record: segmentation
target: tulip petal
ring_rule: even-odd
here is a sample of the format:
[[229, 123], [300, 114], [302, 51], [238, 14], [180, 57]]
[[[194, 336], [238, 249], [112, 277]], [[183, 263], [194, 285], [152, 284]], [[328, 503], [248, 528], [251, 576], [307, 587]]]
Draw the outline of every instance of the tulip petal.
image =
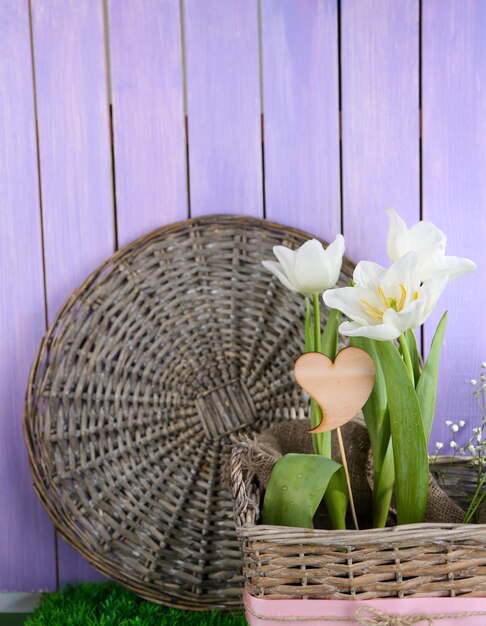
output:
[[296, 252], [294, 271], [300, 287], [303, 293], [311, 293], [322, 292], [335, 284], [330, 284], [331, 276], [331, 269], [330, 264], [323, 247], [319, 241], [313, 239], [304, 243]]
[[423, 311], [422, 311], [420, 324], [424, 323], [434, 309], [439, 298], [448, 283], [448, 277], [446, 276], [436, 275], [421, 285], [419, 292], [419, 300], [423, 300], [425, 304]]
[[407, 330], [416, 328], [422, 323], [423, 313], [426, 307], [426, 301], [418, 299], [412, 302], [399, 312], [390, 308], [384, 313], [383, 320], [384, 323], [394, 327], [397, 331], [397, 336], [403, 333]]
[[380, 323], [369, 314], [369, 310], [363, 302], [364, 300], [374, 307], [377, 303], [375, 297], [370, 291], [359, 287], [344, 287], [340, 288], [327, 290], [323, 295], [323, 299], [325, 303], [329, 308], [339, 310], [352, 320], [357, 322], [361, 325], [371, 325], [374, 323]]
[[353, 274], [353, 278], [355, 285], [369, 289], [375, 292], [381, 284], [385, 276], [387, 269], [376, 263], [369, 261], [362, 261], [357, 264]]
[[329, 262], [330, 270], [330, 283], [328, 288], [332, 287], [337, 283], [340, 274], [345, 247], [345, 242], [344, 237], [340, 234], [338, 234], [333, 242], [328, 245], [325, 251], [325, 254]]
[[415, 292], [419, 289], [420, 283], [417, 271], [417, 256], [414, 251], [410, 251], [393, 264], [387, 271], [382, 282], [383, 290], [387, 296], [395, 298], [399, 301], [402, 294], [400, 284], [406, 289], [406, 303], [410, 302], [413, 298]]
[[294, 289], [298, 289], [298, 284], [294, 270], [295, 266], [296, 252], [284, 246], [274, 246], [273, 249], [274, 254], [277, 258], [281, 265], [281, 269], [286, 276], [289, 282], [293, 285]]
[[390, 222], [387, 240], [387, 252], [391, 262], [395, 262], [410, 250], [409, 239], [409, 232], [406, 224], [403, 219], [399, 216], [397, 212], [390, 208], [389, 207], [386, 211], [389, 217]]
[[450, 281], [451, 280], [469, 273], [476, 269], [476, 265], [472, 260], [465, 258], [450, 256], [445, 256], [440, 259], [429, 259], [420, 266], [420, 272], [421, 278], [424, 282], [437, 274], [442, 275], [447, 275]]
[[345, 322], [340, 325], [339, 330], [340, 333], [346, 336], [355, 337], [365, 337], [382, 341], [392, 340], [398, 338], [399, 334], [395, 327], [386, 324], [368, 325], [362, 325], [357, 322]]
[[277, 277], [278, 279], [285, 287], [294, 292], [298, 292], [298, 289], [292, 285], [283, 271], [281, 264], [275, 261], [269, 261], [263, 260], [262, 264], [265, 268]]
[[447, 239], [445, 234], [436, 226], [432, 223], [427, 221], [419, 221], [409, 229], [410, 242], [411, 246], [410, 249], [414, 250], [421, 257], [424, 253], [427, 257], [434, 256], [442, 257], [445, 253]]

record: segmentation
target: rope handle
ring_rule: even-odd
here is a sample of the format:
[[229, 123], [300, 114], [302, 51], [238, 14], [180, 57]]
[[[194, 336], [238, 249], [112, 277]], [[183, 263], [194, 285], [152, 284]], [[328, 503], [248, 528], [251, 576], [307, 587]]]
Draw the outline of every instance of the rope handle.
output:
[[[241, 525], [246, 522], [250, 512], [258, 514], [258, 504], [257, 506], [258, 495], [257, 490], [252, 488], [248, 489], [249, 485], [249, 481], [245, 479], [243, 471], [242, 460], [247, 453], [248, 449], [247, 443], [243, 442], [239, 442], [233, 446], [230, 461], [230, 471], [234, 502], [234, 512], [237, 523]], [[252, 496], [256, 496], [256, 502]]]

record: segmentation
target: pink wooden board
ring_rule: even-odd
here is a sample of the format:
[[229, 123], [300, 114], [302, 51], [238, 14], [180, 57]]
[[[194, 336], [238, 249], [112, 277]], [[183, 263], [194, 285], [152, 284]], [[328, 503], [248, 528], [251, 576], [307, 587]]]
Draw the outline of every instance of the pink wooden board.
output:
[[[32, 0], [32, 23], [39, 131], [39, 144], [46, 269], [47, 305], [50, 324], [62, 303], [87, 275], [114, 251], [114, 221], [106, 62], [102, 3], [85, 0]], [[91, 576], [94, 570], [60, 540], [59, 549], [59, 578], [61, 583]]]
[[21, 424], [21, 417], [28, 373], [45, 325], [40, 210], [34, 105], [28, 7], [27, 3], [0, 0], [0, 242], [0, 541], [0, 591], [55, 589], [56, 573], [54, 530], [33, 489]]
[[469, 380], [478, 377], [479, 365], [486, 360], [486, 328], [484, 317], [486, 286], [486, 222], [485, 217], [486, 195], [486, 70], [486, 3], [482, 1], [445, 0], [441, 2], [426, 0], [423, 5], [422, 24], [423, 49], [422, 94], [423, 118], [423, 193], [424, 215], [444, 230], [448, 236], [447, 254], [469, 257], [477, 263], [478, 269], [472, 274], [449, 284], [446, 293], [440, 298], [437, 312], [425, 326], [426, 345], [430, 343], [441, 313], [449, 309], [448, 325], [441, 362], [438, 402], [432, 444], [438, 441], [445, 442], [445, 453], [449, 453], [450, 432], [444, 425], [445, 420], [468, 420], [468, 427], [459, 433], [460, 440], [465, 441], [472, 435], [471, 430], [481, 419], [473, 398]]
[[189, 148], [189, 171], [191, 216], [211, 213], [244, 214], [263, 217], [263, 208], [259, 58], [258, 3], [246, 0], [233, 0], [227, 3], [216, 0], [184, 0], [184, 29]]
[[261, 5], [262, 19], [262, 72], [264, 119], [264, 147], [266, 215], [268, 219], [305, 229], [331, 241], [341, 229], [339, 139], [338, 48], [338, 9], [336, 0], [311, 0], [305, 3], [292, 0], [263, 0]]
[[180, 4], [179, 0], [147, 0], [142, 4], [135, 2], [124, 3], [117, 0], [111, 0], [109, 4], [109, 26], [115, 162], [115, 171], [118, 242], [120, 246], [164, 224], [184, 219], [188, 216], [188, 207], [186, 171], [186, 156]]
[[[301, 626], [350, 626], [358, 624], [380, 624], [391, 623], [391, 616], [401, 616], [403, 619], [426, 615], [430, 617], [434, 626], [484, 626], [486, 619], [486, 599], [457, 597], [453, 598], [413, 598], [370, 600], [347, 600], [289, 599], [275, 600], [255, 597], [246, 592], [244, 597], [248, 626], [285, 626], [291, 623], [297, 623]], [[426, 624], [426, 619], [407, 622], [408, 623]], [[478, 615], [466, 615], [469, 613], [481, 613]]]

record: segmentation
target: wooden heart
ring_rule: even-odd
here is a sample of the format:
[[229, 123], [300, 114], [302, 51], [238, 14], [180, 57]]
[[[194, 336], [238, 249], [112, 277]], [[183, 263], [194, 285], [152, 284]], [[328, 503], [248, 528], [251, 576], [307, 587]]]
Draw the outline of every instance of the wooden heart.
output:
[[334, 362], [324, 355], [316, 352], [305, 353], [298, 358], [294, 366], [295, 377], [298, 383], [310, 396], [316, 400], [322, 410], [323, 418], [320, 424], [309, 432], [315, 433], [332, 430], [341, 426], [354, 417], [366, 402], [371, 393], [375, 378], [375, 370], [373, 361], [369, 354], [363, 350], [355, 347], [348, 347], [339, 352]]

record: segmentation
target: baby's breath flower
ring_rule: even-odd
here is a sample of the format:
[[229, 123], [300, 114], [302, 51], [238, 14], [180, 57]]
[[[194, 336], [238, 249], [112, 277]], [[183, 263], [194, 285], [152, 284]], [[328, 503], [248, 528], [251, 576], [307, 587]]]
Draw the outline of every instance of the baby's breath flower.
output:
[[472, 453], [474, 453], [476, 449], [476, 448], [472, 443], [467, 446], [467, 450], [468, 450]]
[[472, 379], [471, 378], [470, 383], [473, 387], [477, 385], [477, 381], [476, 379]]
[[449, 445], [450, 445], [451, 448], [455, 449], [459, 446], [458, 445], [456, 441], [451, 441]]
[[450, 427], [452, 425], [452, 421], [450, 420], [446, 420], [445, 423], [446, 426]]
[[464, 420], [460, 420], [458, 423], [461, 428], [465, 426], [465, 422]]
[[441, 442], [436, 442], [436, 444], [435, 445], [437, 450], [441, 450], [443, 448], [444, 444]]
[[453, 424], [451, 427], [452, 432], [458, 432], [459, 428], [458, 424]]
[[481, 367], [484, 369], [486, 369], [486, 361], [482, 363]]

